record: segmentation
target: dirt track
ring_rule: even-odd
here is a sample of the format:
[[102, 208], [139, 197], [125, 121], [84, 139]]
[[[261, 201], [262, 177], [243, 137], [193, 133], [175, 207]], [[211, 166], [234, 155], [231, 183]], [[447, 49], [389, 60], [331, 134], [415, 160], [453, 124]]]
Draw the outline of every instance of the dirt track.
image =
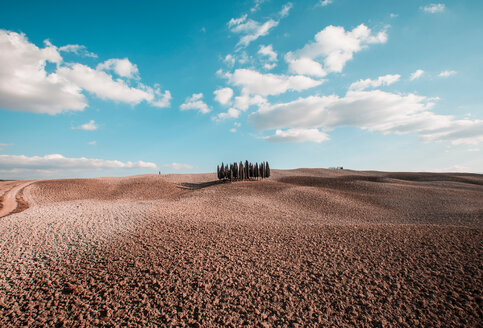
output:
[[17, 198], [19, 194], [24, 188], [32, 183], [31, 181], [26, 182], [22, 181], [23, 182], [15, 181], [6, 181], [8, 182], [3, 182], [3, 186], [0, 190], [0, 194], [3, 190], [3, 195], [1, 199], [0, 218], [9, 214], [13, 212], [17, 209], [18, 205]]
[[483, 321], [483, 248], [483, 177], [479, 175], [447, 174], [414, 174], [313, 170], [274, 171], [269, 181], [211, 184], [215, 174], [194, 175], [146, 176], [80, 180], [57, 180], [37, 182], [25, 188], [23, 195], [30, 205], [29, 210], [0, 219], [0, 326], [106, 325], [173, 326], [328, 326], [477, 327]]

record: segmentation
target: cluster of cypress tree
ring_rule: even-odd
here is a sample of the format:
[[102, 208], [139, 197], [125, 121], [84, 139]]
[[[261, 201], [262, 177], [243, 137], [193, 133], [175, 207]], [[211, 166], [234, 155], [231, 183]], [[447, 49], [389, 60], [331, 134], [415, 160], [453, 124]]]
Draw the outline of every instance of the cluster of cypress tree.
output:
[[253, 178], [257, 179], [260, 178], [268, 178], [270, 175], [270, 168], [268, 162], [257, 163], [253, 164], [247, 161], [246, 160], [244, 164], [241, 160], [239, 163], [227, 164], [226, 166], [222, 161], [221, 168], [218, 164], [217, 169], [217, 173], [218, 179], [223, 180], [228, 180], [232, 181], [239, 180], [249, 180]]

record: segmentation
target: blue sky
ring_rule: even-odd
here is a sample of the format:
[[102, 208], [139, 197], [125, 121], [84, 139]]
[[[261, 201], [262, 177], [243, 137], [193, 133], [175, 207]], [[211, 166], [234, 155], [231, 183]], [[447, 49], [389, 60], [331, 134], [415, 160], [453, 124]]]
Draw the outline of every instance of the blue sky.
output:
[[481, 92], [483, 67], [482, 1], [317, 1], [248, 1], [140, 1], [134, 2], [102, 1], [65, 2], [57, 1], [4, 1], [0, 3], [0, 178], [35, 178], [84, 177], [162, 172], [210, 172], [222, 161], [269, 161], [273, 168], [321, 167], [338, 166], [363, 170], [409, 171], [458, 171], [483, 172], [483, 96]]

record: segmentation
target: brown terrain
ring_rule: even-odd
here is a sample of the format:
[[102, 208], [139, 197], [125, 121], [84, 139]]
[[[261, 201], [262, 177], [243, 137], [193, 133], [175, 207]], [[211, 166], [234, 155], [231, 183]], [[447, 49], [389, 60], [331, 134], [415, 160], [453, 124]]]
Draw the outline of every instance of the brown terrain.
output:
[[482, 327], [483, 320], [483, 176], [475, 174], [392, 173], [313, 169], [293, 170], [272, 170], [272, 177], [262, 181], [218, 183], [214, 174], [176, 175], [152, 175], [116, 178], [28, 181], [0, 181], [2, 204], [0, 223], [0, 327], [105, 326], [280, 327]]

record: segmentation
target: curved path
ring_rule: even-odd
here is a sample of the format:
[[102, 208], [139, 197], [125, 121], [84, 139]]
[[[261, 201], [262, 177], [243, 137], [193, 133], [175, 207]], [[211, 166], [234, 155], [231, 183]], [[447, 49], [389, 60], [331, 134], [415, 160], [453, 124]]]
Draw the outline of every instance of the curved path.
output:
[[10, 190], [5, 193], [3, 201], [3, 206], [0, 210], [0, 218], [6, 216], [10, 214], [17, 208], [17, 201], [16, 196], [22, 189], [36, 181], [30, 181], [26, 182], [20, 183], [11, 188]]

